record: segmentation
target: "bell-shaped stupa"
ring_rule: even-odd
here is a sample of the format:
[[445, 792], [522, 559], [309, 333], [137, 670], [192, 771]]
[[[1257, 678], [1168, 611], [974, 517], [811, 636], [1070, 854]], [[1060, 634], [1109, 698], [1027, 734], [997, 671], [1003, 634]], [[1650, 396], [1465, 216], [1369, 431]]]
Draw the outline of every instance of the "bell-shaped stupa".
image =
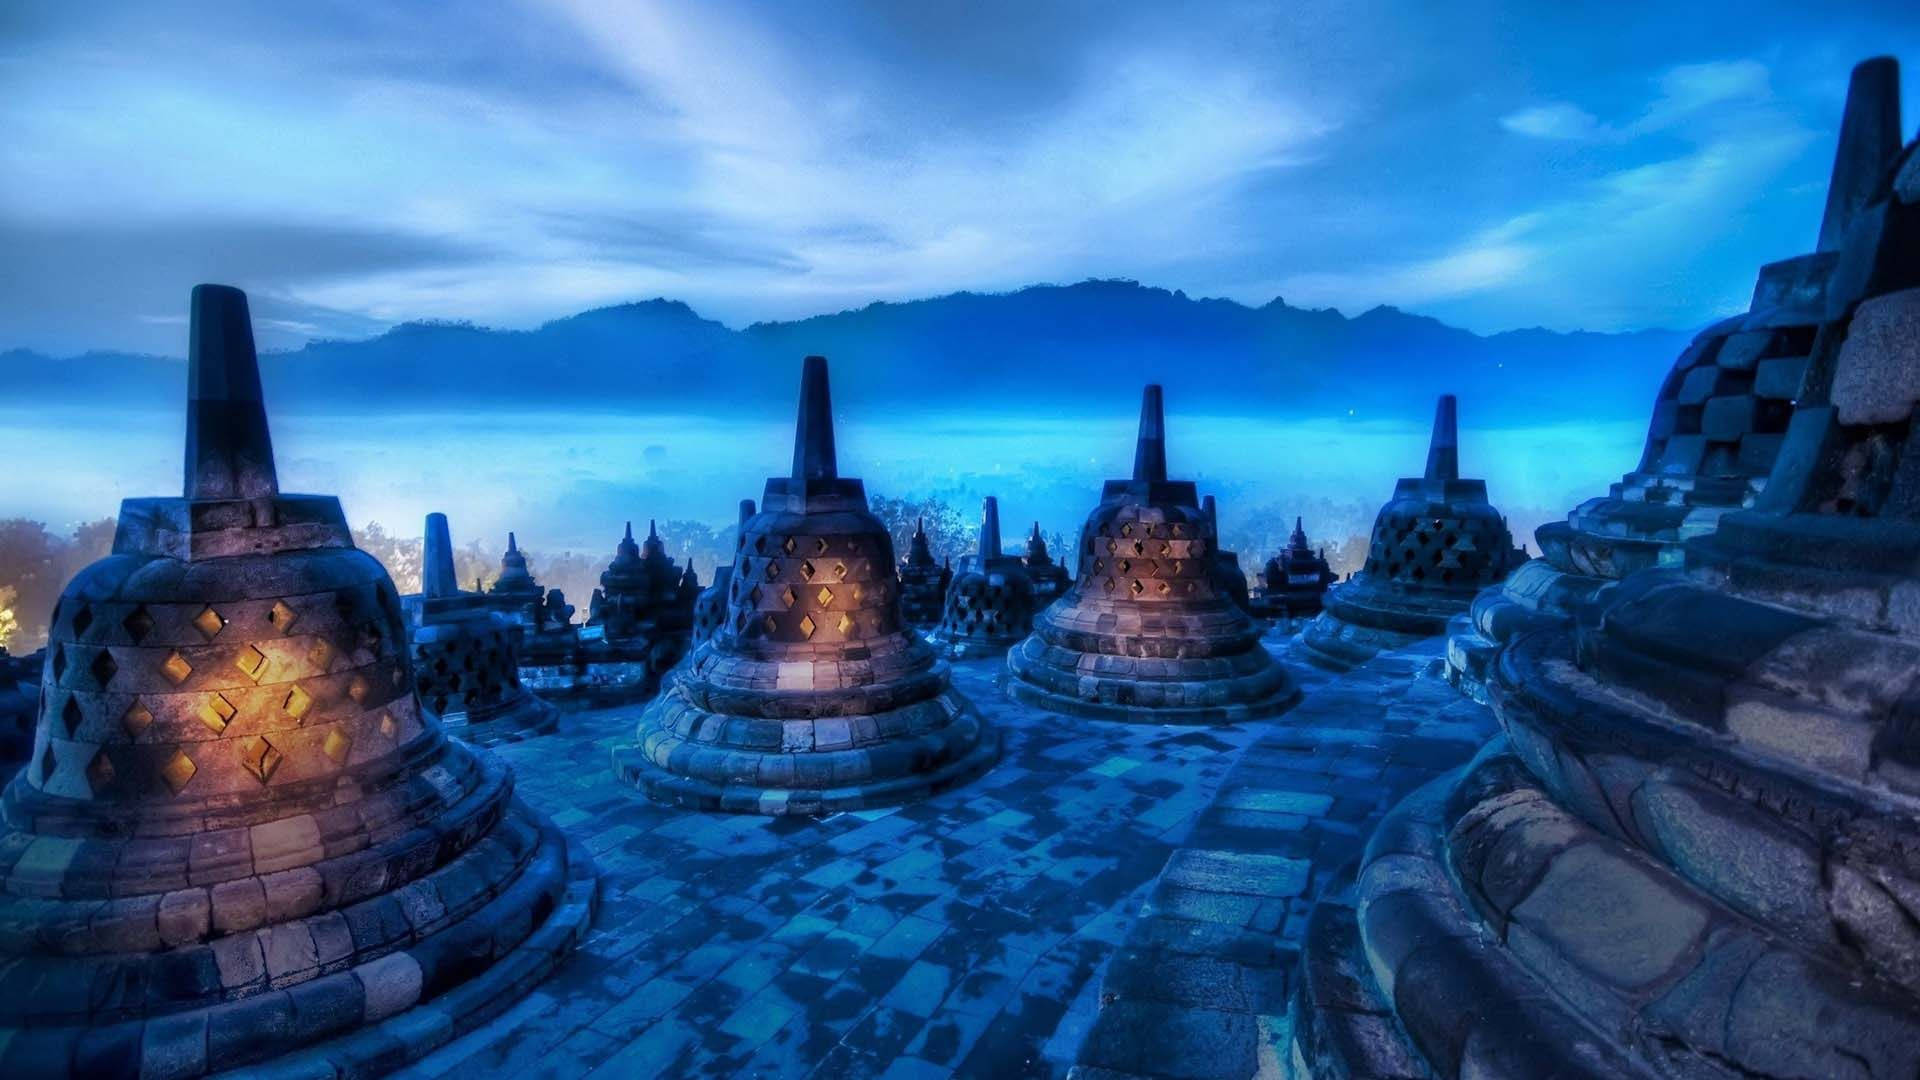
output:
[[1109, 719], [1161, 723], [1223, 723], [1284, 712], [1299, 696], [1290, 674], [1260, 645], [1261, 628], [1216, 584], [1215, 537], [1192, 482], [1168, 480], [1161, 387], [1145, 388], [1132, 479], [1106, 481], [1101, 500], [1085, 522], [1079, 543], [1079, 575], [1071, 590], [1035, 618], [1035, 632], [1009, 652], [1008, 693], [1023, 703], [1057, 711]]
[[368, 1075], [390, 1071], [497, 1015], [542, 976], [584, 931], [594, 897], [591, 873], [555, 828], [514, 799], [512, 772], [496, 759], [447, 738], [416, 698], [399, 598], [384, 568], [355, 547], [335, 497], [280, 493], [244, 293], [206, 284], [193, 290], [184, 498], [131, 498], [121, 505], [113, 554], [78, 573], [56, 606], [32, 758], [0, 797], [0, 1076], [191, 1076], [276, 1065], [291, 1075]]
[[638, 720], [638, 744], [613, 751], [616, 771], [657, 799], [692, 807], [770, 814], [815, 814], [894, 804], [930, 795], [972, 779], [998, 760], [999, 736], [951, 686], [947, 666], [902, 619], [892, 543], [885, 526], [869, 511], [862, 481], [838, 475], [826, 360], [808, 356], [804, 365], [791, 475], [768, 479], [758, 512], [740, 532], [725, 624], [695, 651]]
[[[699, 594], [694, 605], [691, 643], [695, 645], [710, 639], [727, 618], [728, 599], [733, 570], [732, 564], [716, 565], [710, 586]], [[754, 516], [756, 510], [754, 500], [740, 500], [736, 537], [744, 534], [747, 522]]]
[[1040, 524], [1036, 519], [1028, 536], [1024, 565], [1032, 585], [1036, 611], [1043, 608], [1065, 593], [1071, 586], [1073, 577], [1064, 565], [1064, 560], [1058, 563], [1052, 558], [1040, 528]]
[[944, 594], [950, 575], [933, 557], [924, 528], [924, 520], [917, 519], [907, 558], [898, 570], [901, 589], [902, 616], [910, 626], [928, 628], [938, 625], [944, 610]]
[[536, 622], [545, 597], [545, 591], [530, 572], [527, 557], [518, 549], [516, 533], [509, 532], [509, 542], [501, 560], [500, 572], [487, 592], [495, 601], [495, 607], [515, 615], [530, 623]]
[[588, 625], [599, 627], [607, 640], [620, 641], [644, 637], [659, 643], [675, 639], [682, 648], [691, 630], [693, 601], [697, 596], [697, 582], [689, 589], [684, 573], [667, 551], [654, 522], [649, 520], [648, 535], [643, 543], [635, 543], [631, 522], [627, 523], [624, 535], [591, 600]]
[[1575, 610], [1605, 585], [1642, 568], [1680, 564], [1685, 540], [1712, 532], [1723, 514], [1753, 505], [1765, 486], [1808, 369], [1815, 332], [1827, 309], [1829, 285], [1839, 261], [1839, 241], [1864, 204], [1865, 191], [1884, 174], [1900, 150], [1898, 66], [1890, 57], [1860, 63], [1851, 78], [1816, 251], [1761, 267], [1748, 311], [1704, 329], [1676, 361], [1657, 393], [1641, 462], [1606, 494], [1582, 503], [1563, 520], [1543, 525], [1534, 533], [1542, 557], [1519, 568], [1507, 581], [1475, 598], [1470, 615], [1457, 621], [1448, 648], [1449, 675], [1468, 692], [1480, 697], [1493, 649], [1522, 630], [1566, 626]]
[[1424, 1060], [1445, 1076], [1906, 1077], [1920, 1075], [1920, 754], [1920, 605], [1920, 209], [1920, 141], [1875, 175], [1880, 197], [1861, 203], [1841, 241], [1801, 396], [1755, 506], [1722, 515], [1715, 532], [1685, 541], [1680, 565], [1640, 569], [1594, 597], [1569, 624], [1516, 635], [1497, 651], [1487, 690], [1504, 732], [1472, 764], [1414, 793], [1388, 816], [1371, 842], [1348, 904], [1322, 906], [1310, 919], [1292, 1051], [1308, 1076], [1381, 1076], [1380, 1063]]
[[1261, 575], [1261, 586], [1252, 598], [1255, 614], [1274, 619], [1297, 619], [1317, 615], [1323, 608], [1325, 594], [1338, 577], [1327, 561], [1324, 550], [1311, 547], [1301, 518], [1297, 517], [1287, 547], [1266, 563]]
[[518, 621], [501, 612], [488, 595], [458, 590], [446, 515], [435, 512], [426, 516], [421, 594], [402, 598], [418, 697], [451, 733], [480, 744], [518, 739], [554, 730], [559, 712], [523, 686], [519, 672], [520, 650], [527, 629]]
[[1526, 560], [1525, 552], [1515, 547], [1504, 517], [1489, 503], [1485, 481], [1459, 476], [1456, 398], [1445, 394], [1439, 400], [1424, 476], [1399, 479], [1393, 496], [1377, 515], [1364, 568], [1326, 594], [1323, 612], [1301, 632], [1305, 656], [1324, 666], [1342, 670], [1365, 661], [1382, 650], [1395, 649], [1445, 632], [1449, 620], [1467, 610], [1478, 590], [1499, 582]]
[[954, 657], [963, 658], [999, 655], [1031, 633], [1035, 606], [1032, 585], [1022, 558], [1003, 554], [997, 498], [989, 496], [984, 499], [977, 551], [956, 573], [947, 591], [944, 613], [932, 639]]

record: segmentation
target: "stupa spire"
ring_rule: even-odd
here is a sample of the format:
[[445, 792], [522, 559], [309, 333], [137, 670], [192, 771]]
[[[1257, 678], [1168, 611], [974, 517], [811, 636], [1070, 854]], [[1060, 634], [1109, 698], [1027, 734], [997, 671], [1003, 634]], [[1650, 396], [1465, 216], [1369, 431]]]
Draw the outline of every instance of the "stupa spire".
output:
[[507, 552], [508, 554], [518, 554], [517, 540], [514, 532], [510, 531], [509, 536], [509, 541]]
[[837, 464], [827, 364], [824, 356], [807, 356], [804, 361], [795, 435], [792, 476], [797, 481], [837, 479]]
[[200, 284], [191, 291], [189, 390], [185, 468], [185, 496], [190, 499], [217, 500], [270, 498], [279, 490], [246, 294], [231, 286]]
[[983, 499], [983, 513], [978, 541], [978, 556], [981, 568], [985, 568], [987, 560], [1002, 558], [1002, 547], [997, 497], [988, 496]]
[[1425, 479], [1448, 481], [1459, 479], [1457, 416], [1457, 398], [1449, 394], [1439, 397], [1425, 472]]
[[452, 597], [459, 592], [450, 538], [448, 519], [444, 513], [434, 512], [426, 515], [422, 572], [422, 594], [429, 598]]
[[1884, 55], [1861, 62], [1852, 70], [1817, 248], [1821, 251], [1838, 251], [1854, 214], [1865, 205], [1902, 147], [1898, 61]]
[[1167, 476], [1162, 386], [1150, 383], [1144, 390], [1137, 439], [1133, 478], [1136, 482], [1165, 482]]
[[753, 499], [741, 499], [738, 506], [738, 524], [742, 526], [756, 513], [756, 505]]

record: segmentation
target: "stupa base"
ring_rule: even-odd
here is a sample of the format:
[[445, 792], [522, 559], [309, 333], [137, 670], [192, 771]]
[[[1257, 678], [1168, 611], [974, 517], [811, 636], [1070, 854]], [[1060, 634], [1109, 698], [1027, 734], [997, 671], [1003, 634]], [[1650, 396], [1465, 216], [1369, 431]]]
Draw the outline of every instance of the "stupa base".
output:
[[1203, 682], [1175, 684], [1157, 683], [1145, 687], [1117, 685], [1090, 677], [1085, 680], [1086, 696], [1070, 696], [1042, 687], [1013, 674], [1004, 682], [1008, 696], [1020, 704], [1062, 714], [1114, 722], [1195, 726], [1220, 726], [1279, 716], [1298, 704], [1302, 693], [1289, 677], [1274, 691], [1248, 701], [1186, 705], [1127, 700], [1120, 695], [1144, 689], [1164, 699], [1175, 699], [1185, 694], [1199, 700], [1211, 695], [1213, 688]]
[[1422, 640], [1436, 636], [1444, 630], [1444, 625], [1410, 630], [1391, 629], [1350, 622], [1328, 610], [1308, 623], [1301, 633], [1299, 655], [1319, 668], [1337, 673], [1350, 671], [1366, 663], [1382, 653], [1404, 649]]
[[[635, 785], [654, 801], [696, 810], [783, 816], [812, 816], [900, 805], [925, 799], [978, 778], [1000, 761], [1001, 741], [998, 731], [975, 722], [972, 730], [952, 733], [959, 736], [973, 735], [972, 745], [955, 757], [943, 754], [945, 740], [923, 736], [869, 748], [905, 760], [944, 755], [943, 763], [929, 770], [826, 787], [765, 787], [742, 781], [725, 782], [680, 773], [663, 766], [640, 745], [616, 747], [612, 753], [614, 771], [623, 781]], [[752, 755], [759, 758], [825, 758], [864, 750], [781, 755]], [[676, 750], [696, 749], [685, 744], [654, 750], [672, 766]], [[835, 769], [831, 762], [821, 762], [830, 775]]]
[[440, 714], [441, 726], [446, 733], [472, 745], [489, 746], [510, 743], [553, 733], [557, 730], [560, 711], [557, 707], [528, 692], [502, 707]]
[[[436, 928], [423, 926], [418, 940], [403, 948], [305, 982], [199, 1008], [100, 1027], [36, 1026], [16, 1032], [0, 1051], [0, 1075], [106, 1075], [186, 1077], [228, 1073], [253, 1077], [367, 1077], [383, 1075], [421, 1058], [507, 1009], [552, 971], [585, 935], [597, 903], [597, 883], [589, 855], [575, 842], [515, 799], [493, 830], [533, 833], [535, 846], [505, 890], [459, 920]], [[417, 897], [426, 904], [436, 893], [422, 890]]]

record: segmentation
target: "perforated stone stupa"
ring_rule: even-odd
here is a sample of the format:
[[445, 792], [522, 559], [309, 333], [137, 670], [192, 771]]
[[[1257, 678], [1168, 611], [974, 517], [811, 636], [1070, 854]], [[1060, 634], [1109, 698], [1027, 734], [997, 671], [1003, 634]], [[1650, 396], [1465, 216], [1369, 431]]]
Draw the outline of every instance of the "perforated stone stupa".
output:
[[516, 533], [509, 532], [508, 546], [502, 556], [500, 573], [487, 591], [495, 600], [495, 606], [512, 614], [531, 624], [539, 621], [546, 593], [531, 573], [526, 556], [518, 549]]
[[1322, 610], [1326, 591], [1339, 578], [1326, 560], [1324, 550], [1311, 548], [1301, 518], [1297, 517], [1287, 547], [1266, 563], [1261, 575], [1261, 586], [1251, 598], [1254, 614], [1277, 619], [1294, 619], [1313, 616]]
[[[716, 566], [709, 586], [700, 593], [695, 602], [693, 612], [692, 645], [709, 640], [726, 620], [733, 566], [726, 564]], [[736, 536], [743, 535], [747, 522], [755, 515], [756, 509], [753, 499], [740, 500]]]
[[1152, 384], [1144, 391], [1133, 476], [1105, 482], [1101, 500], [1084, 523], [1079, 542], [1079, 575], [1071, 591], [1035, 618], [1035, 632], [1008, 653], [1008, 691], [1017, 701], [1056, 711], [1106, 719], [1161, 723], [1224, 723], [1282, 712], [1299, 697], [1292, 678], [1259, 643], [1261, 627], [1217, 587], [1213, 554], [1215, 535], [1191, 481], [1168, 480], [1161, 387]]
[[521, 644], [526, 632], [522, 624], [499, 611], [487, 595], [458, 590], [446, 515], [432, 513], [426, 518], [421, 594], [401, 598], [408, 625], [408, 641], [418, 696], [448, 729], [471, 742], [486, 743], [553, 731], [558, 711], [522, 686], [519, 669]]
[[590, 603], [588, 626], [597, 626], [608, 640], [617, 641], [645, 637], [659, 646], [673, 645], [682, 651], [691, 632], [693, 604], [699, 592], [697, 580], [690, 580], [667, 551], [654, 523], [650, 520], [646, 540], [636, 545], [630, 521]]
[[1393, 497], [1377, 515], [1364, 568], [1326, 594], [1323, 612], [1302, 631], [1303, 653], [1318, 664], [1337, 669], [1351, 668], [1382, 651], [1445, 632], [1449, 619], [1466, 611], [1478, 591], [1502, 580], [1527, 558], [1513, 543], [1505, 519], [1489, 502], [1485, 481], [1459, 477], [1456, 400], [1451, 394], [1440, 397], [1424, 476], [1399, 479]]
[[726, 624], [698, 647], [637, 723], [637, 745], [614, 750], [615, 770], [656, 799], [692, 807], [769, 814], [814, 814], [901, 803], [945, 790], [978, 776], [999, 758], [999, 736], [951, 686], [947, 667], [902, 618], [892, 543], [884, 525], [869, 512], [862, 481], [838, 475], [826, 359], [808, 356], [804, 365], [791, 475], [768, 478], [758, 512], [740, 531]]
[[948, 589], [943, 617], [932, 639], [954, 656], [975, 656], [1002, 653], [1031, 633], [1035, 605], [1033, 589], [1022, 558], [1003, 554], [997, 498], [985, 497], [976, 553], [960, 567]]
[[1507, 581], [1475, 598], [1470, 615], [1457, 621], [1449, 647], [1449, 673], [1466, 691], [1482, 696], [1493, 648], [1522, 630], [1567, 625], [1574, 610], [1604, 585], [1645, 567], [1680, 564], [1684, 540], [1711, 532], [1723, 514], [1752, 505], [1766, 483], [1806, 374], [1815, 331], [1827, 308], [1829, 283], [1838, 264], [1840, 242], [1874, 182], [1882, 176], [1900, 150], [1898, 66], [1891, 57], [1860, 63], [1852, 75], [1816, 251], [1761, 267], [1749, 310], [1705, 329], [1679, 357], [1658, 392], [1641, 462], [1606, 494], [1581, 504], [1564, 520], [1541, 526], [1534, 535], [1543, 557], [1519, 568]]
[[279, 492], [244, 293], [217, 285], [193, 290], [184, 497], [124, 501], [112, 554], [74, 577], [56, 607], [32, 757], [0, 799], [0, 1076], [186, 1076], [271, 1065], [296, 1075], [377, 1074], [399, 1066], [507, 1008], [568, 950], [591, 914], [592, 878], [556, 829], [514, 799], [512, 774], [494, 758], [448, 739], [416, 699], [399, 599], [385, 570], [354, 546], [336, 498]]
[[930, 628], [938, 624], [944, 612], [945, 593], [951, 578], [951, 571], [936, 562], [931, 552], [923, 520], [916, 520], [915, 530], [910, 540], [909, 555], [898, 571], [901, 590], [901, 613], [908, 624], [917, 627]]
[[1380, 827], [1360, 872], [1352, 906], [1324, 905], [1312, 920], [1294, 1051], [1313, 1076], [1379, 1076], [1384, 1062], [1422, 1060], [1444, 1076], [1908, 1077], [1920, 1074], [1920, 737], [1913, 719], [1920, 674], [1920, 454], [1920, 163], [1919, 142], [1877, 176], [1878, 199], [1863, 200], [1840, 240], [1802, 394], [1755, 506], [1721, 516], [1717, 531], [1685, 542], [1683, 565], [1634, 571], [1563, 627], [1516, 635], [1497, 654], [1488, 689], [1504, 732], [1470, 766], [1416, 793]]
[[[1244, 611], [1252, 612], [1248, 581], [1237, 554], [1222, 547], [1216, 547], [1214, 551], [1214, 578], [1216, 588], [1227, 596]], [[1202, 499], [1202, 510], [1215, 537], [1219, 536], [1216, 496], [1208, 495]]]
[[1045, 540], [1041, 533], [1039, 521], [1034, 521], [1027, 543], [1027, 550], [1023, 562], [1032, 586], [1036, 610], [1043, 608], [1062, 595], [1071, 587], [1073, 576], [1064, 565], [1064, 558], [1057, 563], [1051, 556]]

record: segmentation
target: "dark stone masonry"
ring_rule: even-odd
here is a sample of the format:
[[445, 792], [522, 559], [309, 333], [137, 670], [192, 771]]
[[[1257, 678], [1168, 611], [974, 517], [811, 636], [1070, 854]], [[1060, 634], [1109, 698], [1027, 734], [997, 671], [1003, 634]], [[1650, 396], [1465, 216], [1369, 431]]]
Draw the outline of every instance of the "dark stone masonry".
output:
[[656, 799], [691, 808], [777, 815], [813, 815], [918, 800], [967, 782], [992, 766], [999, 753], [999, 737], [967, 699], [951, 687], [947, 668], [929, 644], [902, 621], [892, 542], [883, 524], [869, 512], [862, 481], [838, 475], [826, 359], [809, 356], [804, 365], [791, 474], [768, 479], [758, 512], [741, 527], [725, 624], [692, 652], [637, 721], [636, 744], [614, 750], [617, 773]]
[[1452, 618], [1465, 612], [1480, 589], [1497, 583], [1526, 561], [1526, 554], [1515, 547], [1504, 517], [1489, 503], [1485, 481], [1459, 477], [1457, 403], [1450, 394], [1439, 399], [1425, 472], [1421, 477], [1402, 478], [1375, 520], [1365, 567], [1325, 595], [1323, 612], [1302, 630], [1303, 656], [1334, 671], [1350, 668], [1385, 650], [1401, 648], [1444, 631]]
[[255, 1075], [376, 1074], [402, 1065], [495, 1017], [558, 963], [590, 921], [596, 885], [583, 849], [516, 799], [510, 767], [447, 736], [416, 694], [399, 598], [384, 568], [354, 547], [337, 499], [279, 492], [245, 296], [233, 288], [200, 285], [192, 294], [185, 497], [125, 500], [112, 554], [77, 574], [57, 605], [32, 754], [0, 799], [0, 1076], [191, 1076], [246, 1067]]
[[1076, 716], [1154, 723], [1226, 723], [1281, 713], [1299, 698], [1293, 678], [1258, 645], [1262, 628], [1219, 585], [1215, 529], [1191, 481], [1168, 480], [1162, 389], [1154, 384], [1144, 390], [1132, 479], [1109, 480], [1081, 532], [1079, 575], [1072, 589], [1035, 618], [1034, 633], [1008, 653], [1008, 692], [1023, 704]]
[[1376, 523], [1366, 568], [1339, 586], [1299, 523], [1251, 596], [1193, 482], [1170, 480], [1160, 387], [1145, 390], [1132, 477], [1108, 481], [1065, 566], [1033, 529], [1024, 558], [1003, 552], [997, 501], [985, 500], [976, 551], [947, 573], [916, 528], [906, 560], [837, 458], [826, 360], [804, 360], [791, 469], [742, 506], [735, 557], [702, 593], [655, 533], [623, 540], [585, 624], [534, 579], [514, 537], [489, 592], [459, 590], [445, 517], [429, 516], [421, 595], [400, 598], [384, 568], [354, 547], [337, 499], [280, 493], [244, 295], [215, 285], [193, 292], [185, 497], [126, 500], [112, 554], [66, 585], [43, 658], [0, 658], [0, 726], [25, 756], [0, 798], [0, 1077], [685, 1077], [1415, 1080], [1904, 1078], [1920, 1074], [1920, 141], [1901, 146], [1897, 66], [1880, 58], [1855, 69], [1816, 253], [1762, 268], [1751, 311], [1700, 336], [1659, 390], [1640, 468], [1537, 534], [1544, 558], [1526, 562], [1481, 481], [1460, 479], [1455, 401], [1441, 398], [1424, 475], [1402, 479]]

